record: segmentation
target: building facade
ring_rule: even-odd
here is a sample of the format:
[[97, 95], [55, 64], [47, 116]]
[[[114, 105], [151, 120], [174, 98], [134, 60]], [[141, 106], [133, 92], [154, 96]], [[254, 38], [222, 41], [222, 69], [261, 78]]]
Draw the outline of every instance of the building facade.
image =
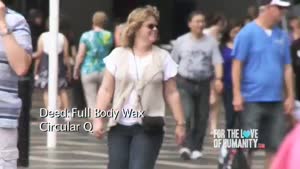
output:
[[[218, 12], [223, 14], [228, 17], [241, 19], [246, 16], [247, 7], [256, 3], [256, 0], [182, 0], [61, 0], [61, 14], [69, 24], [75, 35], [77, 43], [82, 32], [91, 29], [91, 18], [94, 12], [98, 10], [106, 11], [110, 19], [107, 25], [107, 29], [113, 31], [114, 25], [117, 22], [125, 21], [127, 16], [131, 10], [139, 6], [149, 4], [157, 6], [161, 13], [160, 30], [160, 35], [161, 43], [167, 43], [171, 40], [188, 31], [187, 24], [187, 15], [193, 10], [198, 9], [206, 13]], [[33, 8], [43, 9], [42, 10], [47, 17], [49, 11], [48, 6], [49, 0], [8, 0], [15, 8], [26, 16], [26, 12]]]

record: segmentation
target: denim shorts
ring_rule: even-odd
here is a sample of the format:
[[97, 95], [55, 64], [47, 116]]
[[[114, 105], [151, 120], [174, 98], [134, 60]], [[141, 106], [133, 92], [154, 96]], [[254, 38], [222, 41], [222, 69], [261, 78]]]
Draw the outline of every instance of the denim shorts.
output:
[[275, 153], [282, 141], [287, 131], [287, 124], [286, 117], [284, 113], [283, 104], [280, 102], [254, 102], [248, 103], [250, 102], [244, 104], [244, 111], [242, 112], [240, 117], [242, 129], [246, 130], [253, 129], [258, 129], [258, 143], [264, 143], [266, 152]]

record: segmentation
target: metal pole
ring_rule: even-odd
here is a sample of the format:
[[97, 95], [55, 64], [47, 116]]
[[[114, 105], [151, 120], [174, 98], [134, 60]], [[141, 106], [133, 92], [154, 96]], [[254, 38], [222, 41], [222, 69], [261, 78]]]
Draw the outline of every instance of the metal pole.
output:
[[[53, 111], [57, 110], [57, 99], [58, 67], [58, 51], [57, 47], [59, 22], [59, 0], [50, 0], [49, 3], [50, 3], [50, 7], [49, 12], [50, 10], [49, 24], [50, 36], [51, 38], [50, 43], [51, 47], [49, 53], [49, 70], [48, 89], [48, 109], [49, 111]], [[47, 135], [47, 147], [50, 148], [55, 148], [56, 146], [56, 132], [48, 132]], [[51, 125], [55, 125], [56, 123], [56, 119], [54, 118], [47, 118], [47, 120]]]

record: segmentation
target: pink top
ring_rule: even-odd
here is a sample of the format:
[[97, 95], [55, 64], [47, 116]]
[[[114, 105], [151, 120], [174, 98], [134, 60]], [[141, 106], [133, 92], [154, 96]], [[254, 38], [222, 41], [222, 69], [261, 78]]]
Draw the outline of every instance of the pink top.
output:
[[271, 169], [299, 169], [300, 167], [300, 123], [296, 125], [296, 126], [287, 136], [284, 140], [274, 159]]

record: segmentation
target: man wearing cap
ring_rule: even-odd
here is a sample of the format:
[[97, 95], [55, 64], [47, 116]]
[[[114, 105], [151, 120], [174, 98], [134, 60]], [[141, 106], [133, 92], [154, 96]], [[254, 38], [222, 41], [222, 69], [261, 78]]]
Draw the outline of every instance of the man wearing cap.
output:
[[26, 74], [31, 63], [31, 55], [32, 49], [30, 31], [26, 21], [23, 16], [11, 10], [6, 8], [5, 4], [0, 0], [0, 137], [0, 169], [16, 169], [17, 165], [16, 160], [18, 159], [17, 138], [17, 129], [20, 110], [22, 105], [21, 100], [18, 96], [18, 77]]
[[[291, 5], [287, 0], [273, 0], [264, 4], [264, 10], [259, 14], [258, 18], [248, 24], [240, 31], [235, 40], [233, 52], [234, 59], [232, 68], [233, 80], [233, 93], [234, 95], [233, 104], [236, 111], [241, 113], [241, 127], [246, 130], [253, 129], [260, 129], [258, 137], [263, 140], [267, 152], [266, 167], [269, 168], [274, 154], [277, 150], [285, 134], [285, 114], [291, 114], [294, 107], [294, 98], [291, 59], [290, 53], [289, 38], [286, 32], [280, 29], [277, 25], [285, 13], [285, 9]], [[248, 156], [249, 165], [251, 165], [251, 155]]]

